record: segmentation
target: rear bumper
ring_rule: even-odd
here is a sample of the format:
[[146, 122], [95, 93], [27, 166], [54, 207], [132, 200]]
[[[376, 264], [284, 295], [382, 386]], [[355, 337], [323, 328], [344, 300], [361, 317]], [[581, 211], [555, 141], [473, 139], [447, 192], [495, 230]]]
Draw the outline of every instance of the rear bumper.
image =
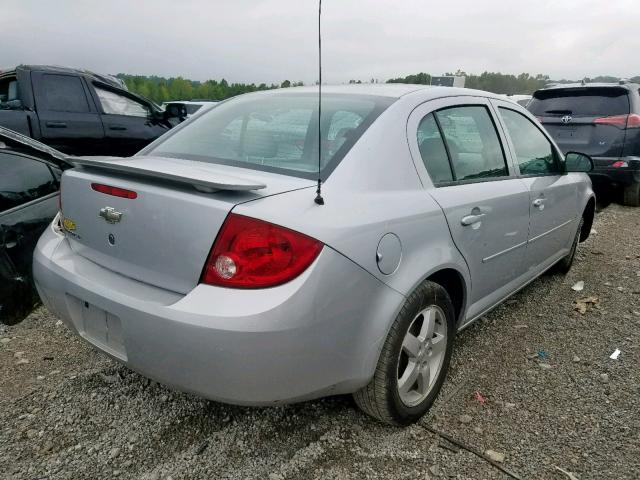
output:
[[331, 394], [350, 393], [364, 386], [372, 376], [388, 327], [404, 300], [402, 296], [332, 249], [325, 247], [312, 266], [295, 280], [276, 288], [257, 290], [239, 290], [200, 285], [186, 295], [175, 294], [122, 276], [75, 254], [65, 238], [49, 227], [40, 239], [34, 254], [34, 278], [43, 302], [74, 331], [97, 348], [144, 375], [165, 384], [212, 399], [234, 404], [261, 405], [304, 400]]
[[[624, 186], [640, 182], [640, 157], [593, 157], [594, 169], [589, 174], [594, 183], [603, 182], [611, 183]], [[612, 165], [620, 160], [627, 163], [627, 167], [621, 167], [613, 168]]]

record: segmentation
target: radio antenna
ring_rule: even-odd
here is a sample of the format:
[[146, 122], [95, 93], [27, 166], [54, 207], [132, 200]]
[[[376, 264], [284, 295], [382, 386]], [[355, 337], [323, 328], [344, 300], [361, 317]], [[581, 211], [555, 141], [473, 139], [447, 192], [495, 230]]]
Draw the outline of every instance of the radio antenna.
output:
[[314, 200], [317, 205], [324, 205], [324, 200], [321, 194], [321, 187], [322, 183], [321, 174], [322, 144], [321, 127], [322, 83], [322, 64], [321, 29], [321, 8], [322, 0], [319, 0], [318, 19], [318, 70], [319, 74], [318, 91], [318, 174], [316, 196]]

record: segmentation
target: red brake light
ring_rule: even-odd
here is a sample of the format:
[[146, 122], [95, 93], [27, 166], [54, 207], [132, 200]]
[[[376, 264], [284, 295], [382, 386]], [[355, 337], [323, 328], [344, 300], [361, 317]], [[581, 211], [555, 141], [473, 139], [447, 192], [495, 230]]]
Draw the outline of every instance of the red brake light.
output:
[[137, 193], [134, 191], [102, 184], [92, 183], [91, 186], [93, 190], [105, 194], [123, 198], [132, 199], [137, 198]]
[[624, 128], [628, 126], [628, 118], [632, 115], [616, 115], [614, 116], [610, 116], [597, 118], [594, 120], [594, 124], [607, 125], [617, 126]]
[[616, 161], [610, 166], [613, 168], [623, 168], [628, 167], [628, 163], [625, 161]]
[[297, 277], [315, 260], [323, 246], [321, 242], [298, 232], [260, 220], [231, 213], [226, 219], [215, 241], [202, 273], [201, 282], [208, 284], [238, 288], [264, 288], [283, 284]]
[[627, 128], [640, 128], [640, 115], [636, 114], [629, 114], [628, 117], [627, 124]]

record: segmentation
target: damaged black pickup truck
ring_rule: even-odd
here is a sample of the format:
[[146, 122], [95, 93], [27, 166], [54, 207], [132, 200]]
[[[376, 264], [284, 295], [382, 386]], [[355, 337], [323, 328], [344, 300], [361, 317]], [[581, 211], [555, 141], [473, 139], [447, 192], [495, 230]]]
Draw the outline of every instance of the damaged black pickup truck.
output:
[[188, 116], [178, 108], [164, 110], [152, 101], [129, 92], [121, 81], [114, 77], [75, 69], [47, 66], [21, 65], [12, 70], [0, 72], [0, 126], [19, 132], [69, 155], [94, 155], [131, 156]]

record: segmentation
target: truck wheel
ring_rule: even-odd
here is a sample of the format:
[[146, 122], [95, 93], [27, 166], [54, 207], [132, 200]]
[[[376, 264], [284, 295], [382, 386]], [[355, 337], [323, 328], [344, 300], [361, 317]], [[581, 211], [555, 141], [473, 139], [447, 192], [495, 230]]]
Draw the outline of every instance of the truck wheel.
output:
[[625, 187], [624, 191], [623, 204], [627, 206], [637, 207], [640, 206], [640, 182], [637, 182]]
[[373, 377], [369, 384], [354, 394], [355, 403], [365, 412], [380, 421], [393, 425], [407, 425], [420, 419], [433, 403], [445, 379], [451, 357], [456, 330], [454, 309], [450, 297], [444, 288], [438, 284], [430, 281], [424, 281], [407, 299], [392, 325], [385, 342]]

